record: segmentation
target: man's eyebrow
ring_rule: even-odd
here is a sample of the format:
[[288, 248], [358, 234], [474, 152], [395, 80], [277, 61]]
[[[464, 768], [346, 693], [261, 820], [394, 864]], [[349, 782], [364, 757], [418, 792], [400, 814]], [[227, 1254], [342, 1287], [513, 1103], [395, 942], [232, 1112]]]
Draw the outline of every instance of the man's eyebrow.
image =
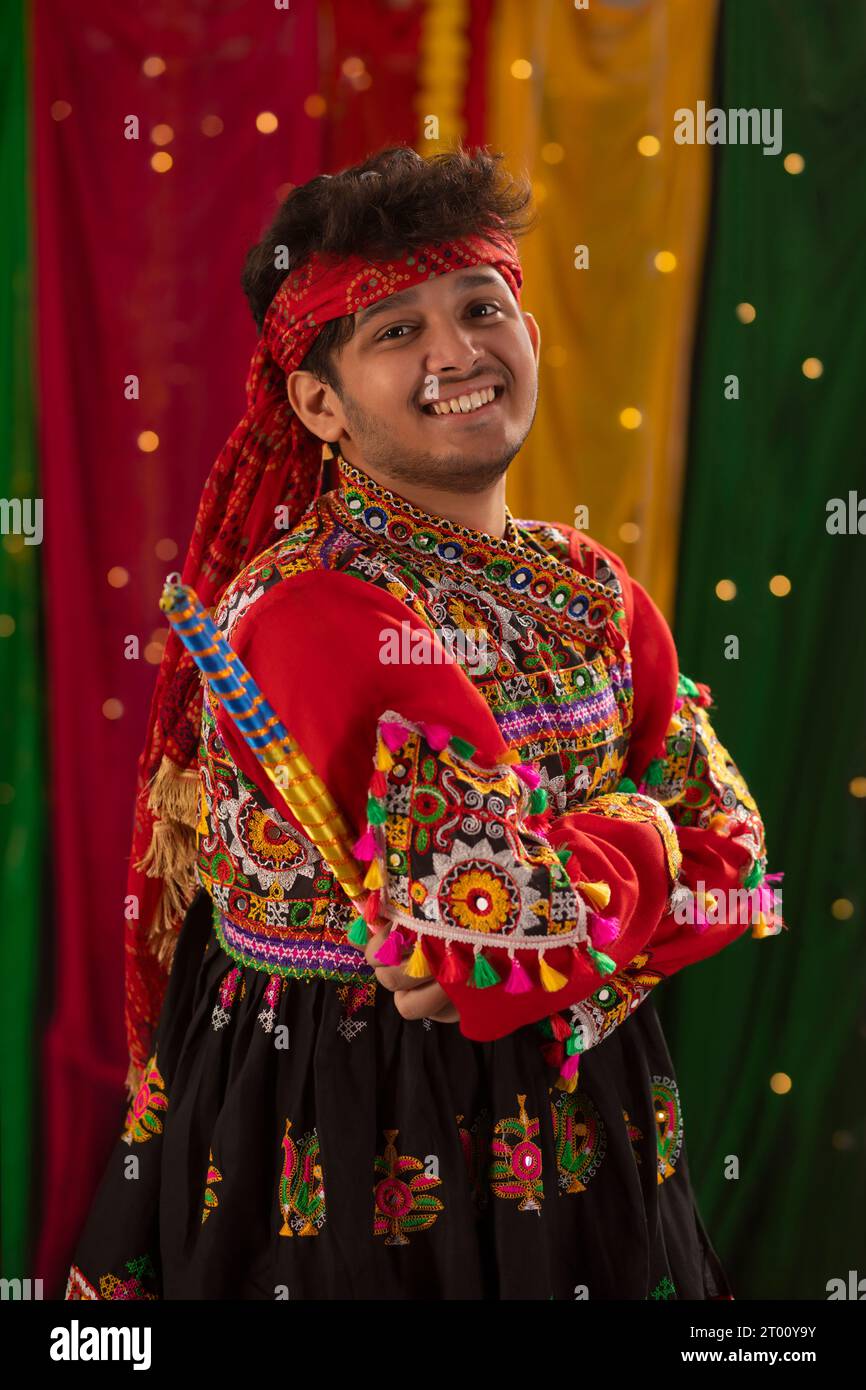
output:
[[[360, 328], [377, 315], [392, 312], [399, 312], [402, 307], [414, 303], [418, 297], [419, 287], [413, 287], [386, 297], [360, 312], [357, 317], [356, 326]], [[459, 290], [488, 287], [501, 290], [502, 286], [500, 280], [491, 272], [476, 272], [463, 276], [459, 283]]]

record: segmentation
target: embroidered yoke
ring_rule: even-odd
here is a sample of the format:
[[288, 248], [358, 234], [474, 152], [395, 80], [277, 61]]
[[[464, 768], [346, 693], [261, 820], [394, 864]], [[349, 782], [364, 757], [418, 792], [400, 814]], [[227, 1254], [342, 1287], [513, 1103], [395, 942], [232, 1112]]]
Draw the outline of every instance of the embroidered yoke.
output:
[[[341, 460], [338, 486], [315, 502], [287, 537], [260, 555], [231, 583], [213, 616], [350, 820], [380, 913], [392, 921], [396, 946], [415, 946], [414, 974], [434, 974], [459, 1009], [464, 1035], [484, 1041], [538, 1022], [570, 1076], [577, 1056], [622, 1022], [660, 979], [734, 941], [751, 921], [755, 936], [780, 930], [767, 887], [763, 825], [749, 790], [708, 719], [709, 690], [678, 674], [673, 640], [661, 614], [616, 555], [573, 528], [508, 518], [501, 540], [426, 514]], [[363, 984], [373, 973], [358, 949], [366, 930], [310, 839], [295, 821], [226, 714], [206, 694], [200, 751], [202, 814], [198, 832], [198, 878], [213, 900], [218, 941], [231, 959], [271, 974]], [[713, 921], [718, 897], [738, 888], [761, 893], [751, 911]]]

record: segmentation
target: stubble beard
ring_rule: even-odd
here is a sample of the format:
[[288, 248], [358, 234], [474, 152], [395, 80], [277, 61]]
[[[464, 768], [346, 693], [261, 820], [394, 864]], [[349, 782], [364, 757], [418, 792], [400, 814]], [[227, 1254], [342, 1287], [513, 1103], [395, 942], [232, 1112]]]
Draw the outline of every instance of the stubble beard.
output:
[[396, 482], [418, 483], [459, 494], [484, 492], [505, 473], [521, 447], [534, 420], [537, 398], [537, 392], [528, 426], [516, 444], [507, 446], [503, 451], [487, 458], [471, 457], [455, 458], [453, 452], [441, 455], [433, 451], [412, 449], [396, 446], [394, 436], [377, 417], [367, 413], [356, 399], [345, 393], [341, 396], [341, 403], [354, 435], [354, 440], [368, 465]]

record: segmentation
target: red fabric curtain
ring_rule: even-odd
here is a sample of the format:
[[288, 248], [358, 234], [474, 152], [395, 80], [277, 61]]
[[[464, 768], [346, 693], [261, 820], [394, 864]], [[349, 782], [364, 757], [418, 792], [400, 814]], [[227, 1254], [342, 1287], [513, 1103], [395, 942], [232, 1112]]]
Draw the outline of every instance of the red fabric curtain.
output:
[[[305, 113], [305, 98], [320, 91], [317, 7], [239, 4], [222, 0], [178, 6], [168, 0], [129, 10], [111, 0], [93, 0], [85, 9], [34, 0], [34, 128], [38, 373], [51, 752], [50, 901], [44, 1009], [42, 1227], [34, 1265], [54, 1297], [123, 1115], [126, 1057], [123, 1021], [123, 911], [135, 773], [156, 667], [144, 655], [163, 621], [157, 606], [164, 576], [183, 559], [201, 488], [215, 456], [244, 409], [244, 380], [257, 332], [238, 282], [244, 256], [276, 209], [278, 189], [322, 172], [323, 120]], [[256, 115], [273, 111], [280, 124], [272, 135], [258, 132]], [[159, 448], [143, 453], [136, 441], [143, 430], [159, 435]], [[172, 156], [173, 168], [158, 174], [150, 161], [160, 149]], [[170, 125], [174, 137], [162, 147], [151, 139], [155, 126]], [[140, 658], [125, 659], [128, 636], [139, 638]], [[143, 63], [162, 58], [166, 70], [149, 77]], [[178, 545], [177, 559], [155, 547], [168, 538]], [[140, 382], [137, 400], [124, 393], [130, 375]], [[139, 123], [138, 139], [127, 138], [133, 116]]]

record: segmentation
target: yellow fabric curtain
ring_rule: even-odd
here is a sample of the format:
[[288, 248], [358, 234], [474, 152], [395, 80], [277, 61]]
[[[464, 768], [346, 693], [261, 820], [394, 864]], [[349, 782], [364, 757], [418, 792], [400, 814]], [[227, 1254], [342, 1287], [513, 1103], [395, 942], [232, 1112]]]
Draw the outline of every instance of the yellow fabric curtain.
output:
[[[710, 185], [709, 146], [674, 144], [674, 111], [703, 99], [712, 105], [712, 70], [717, 11], [715, 0], [668, 0], [614, 4], [593, 0], [582, 10], [567, 0], [497, 0], [491, 27], [488, 145], [503, 152], [510, 169], [527, 171], [535, 184], [540, 223], [521, 243], [525, 277], [523, 306], [534, 314], [541, 327], [539, 402], [534, 428], [510, 472], [508, 500], [514, 515], [575, 523], [575, 507], [589, 507], [585, 530], [620, 554], [670, 618], [674, 599], [693, 332], [704, 249]], [[637, 142], [654, 135], [660, 148], [654, 155], [641, 155]], [[575, 247], [588, 249], [588, 268], [575, 269]]]

